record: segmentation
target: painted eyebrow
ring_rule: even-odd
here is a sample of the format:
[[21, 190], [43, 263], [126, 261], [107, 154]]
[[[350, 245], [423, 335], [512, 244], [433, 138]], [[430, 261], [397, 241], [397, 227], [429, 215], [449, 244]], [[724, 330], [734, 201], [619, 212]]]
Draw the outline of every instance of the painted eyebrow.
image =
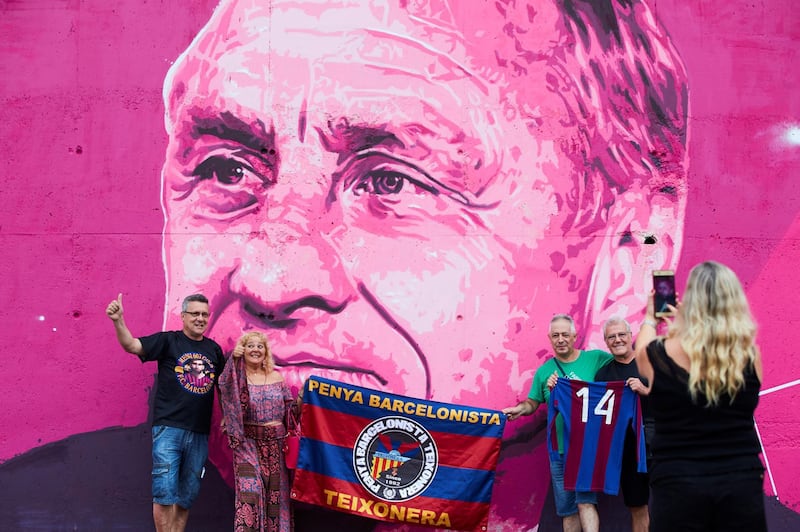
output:
[[[339, 155], [338, 165], [354, 155], [359, 159], [363, 157], [362, 153], [376, 147], [387, 147], [406, 148], [405, 143], [393, 133], [387, 130], [387, 125], [374, 126], [368, 125], [351, 125], [346, 123], [340, 127], [332, 127], [332, 122], [328, 122], [330, 134], [317, 127], [316, 129], [325, 150]], [[418, 172], [426, 177], [436, 188], [431, 187], [430, 192], [443, 193], [452, 199], [463, 205], [478, 209], [487, 209], [495, 207], [498, 203], [488, 204], [482, 204], [476, 201], [473, 195], [455, 189], [436, 179], [423, 169], [416, 165], [411, 164]], [[341, 176], [338, 172], [333, 175], [333, 184], [336, 185], [341, 180]], [[332, 188], [327, 201], [331, 204], [336, 198]], [[396, 159], [399, 163], [410, 164], [409, 162], [401, 159]], [[391, 159], [395, 157], [383, 154]]]
[[251, 123], [246, 122], [229, 111], [225, 111], [215, 116], [205, 117], [195, 113], [191, 113], [191, 123], [190, 136], [195, 139], [206, 134], [224, 140], [230, 140], [263, 155], [275, 155], [275, 130], [268, 130], [262, 120], [257, 120]]
[[341, 158], [380, 146], [404, 148], [405, 144], [393, 133], [380, 126], [354, 126], [348, 125], [327, 133], [318, 127], [317, 132], [325, 150], [340, 155], [340, 163]]

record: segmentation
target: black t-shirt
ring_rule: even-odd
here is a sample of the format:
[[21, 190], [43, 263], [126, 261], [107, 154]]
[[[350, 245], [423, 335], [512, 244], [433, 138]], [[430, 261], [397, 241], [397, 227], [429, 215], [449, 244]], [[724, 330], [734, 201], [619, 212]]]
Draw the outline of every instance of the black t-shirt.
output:
[[[646, 387], [648, 384], [648, 380], [640, 376], [636, 362], [633, 360], [627, 364], [620, 363], [615, 359], [598, 370], [594, 380], [598, 382], [619, 381], [625, 381], [629, 378], [639, 378]], [[643, 421], [645, 426], [646, 440], [649, 444], [652, 440], [654, 429], [654, 421], [649, 406], [649, 402], [647, 396], [640, 395], [640, 402], [642, 410]]]
[[221, 347], [214, 341], [204, 337], [201, 341], [192, 340], [181, 331], [166, 331], [140, 338], [144, 352], [141, 358], [143, 362], [158, 361], [157, 387], [153, 410], [153, 425], [166, 425], [205, 434], [210, 433], [210, 424], [215, 384], [224, 367], [225, 361]]
[[[615, 359], [598, 370], [594, 380], [598, 382], [625, 381], [629, 378], [633, 377], [637, 378], [641, 378], [635, 360], [634, 360], [627, 364], [620, 363]], [[646, 379], [642, 379], [642, 383], [647, 384]]]

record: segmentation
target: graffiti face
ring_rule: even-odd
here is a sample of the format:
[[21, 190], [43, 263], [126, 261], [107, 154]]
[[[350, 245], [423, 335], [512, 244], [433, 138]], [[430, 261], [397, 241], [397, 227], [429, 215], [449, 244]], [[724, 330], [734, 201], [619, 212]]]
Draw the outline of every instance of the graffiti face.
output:
[[[210, 336], [229, 349], [244, 328], [267, 330], [277, 363], [290, 383], [299, 384], [310, 374], [421, 397], [499, 407], [507, 402], [508, 389], [519, 390], [537, 364], [530, 358], [520, 361], [545, 334], [531, 332], [535, 323], [543, 327], [558, 310], [586, 315], [585, 299], [592, 291], [591, 275], [598, 260], [606, 263], [621, 237], [600, 223], [589, 193], [606, 194], [598, 183], [589, 184], [579, 137], [563, 94], [553, 88], [552, 43], [565, 40], [554, 6], [542, 7], [533, 46], [537, 47], [523, 74], [496, 59], [516, 44], [502, 41], [490, 55], [465, 31], [457, 31], [457, 13], [444, 28], [409, 8], [354, 5], [292, 9], [279, 2], [225, 2], [172, 70], [165, 89], [170, 143], [164, 172], [165, 236], [169, 307], [183, 294], [200, 290], [213, 302]], [[638, 208], [618, 198], [628, 229], [646, 221], [651, 210], [637, 189]], [[603, 223], [617, 224], [614, 213], [602, 212]], [[670, 247], [660, 260], [671, 258]]]

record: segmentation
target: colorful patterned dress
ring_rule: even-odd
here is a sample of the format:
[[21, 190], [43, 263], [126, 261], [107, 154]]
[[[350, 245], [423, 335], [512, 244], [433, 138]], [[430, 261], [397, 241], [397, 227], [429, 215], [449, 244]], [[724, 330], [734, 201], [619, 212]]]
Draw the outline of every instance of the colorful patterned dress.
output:
[[284, 421], [287, 403], [291, 400], [291, 393], [284, 382], [261, 385], [248, 384], [242, 359], [231, 359], [220, 378], [220, 394], [225, 425], [232, 448], [235, 482], [235, 509], [234, 532], [291, 532], [293, 526], [289, 500], [289, 474], [285, 464], [282, 450], [286, 430], [284, 424], [264, 426], [267, 422]]

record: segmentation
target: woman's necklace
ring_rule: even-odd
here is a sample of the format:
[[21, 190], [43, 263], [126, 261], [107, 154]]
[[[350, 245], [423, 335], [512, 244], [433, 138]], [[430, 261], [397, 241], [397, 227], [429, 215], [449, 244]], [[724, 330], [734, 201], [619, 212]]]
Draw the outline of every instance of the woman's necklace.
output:
[[252, 384], [253, 385], [266, 385], [267, 383], [268, 375], [266, 371], [264, 373], [264, 382], [260, 384], [256, 382], [255, 383], [253, 376], [258, 373], [256, 372], [246, 372], [246, 376], [248, 383]]

